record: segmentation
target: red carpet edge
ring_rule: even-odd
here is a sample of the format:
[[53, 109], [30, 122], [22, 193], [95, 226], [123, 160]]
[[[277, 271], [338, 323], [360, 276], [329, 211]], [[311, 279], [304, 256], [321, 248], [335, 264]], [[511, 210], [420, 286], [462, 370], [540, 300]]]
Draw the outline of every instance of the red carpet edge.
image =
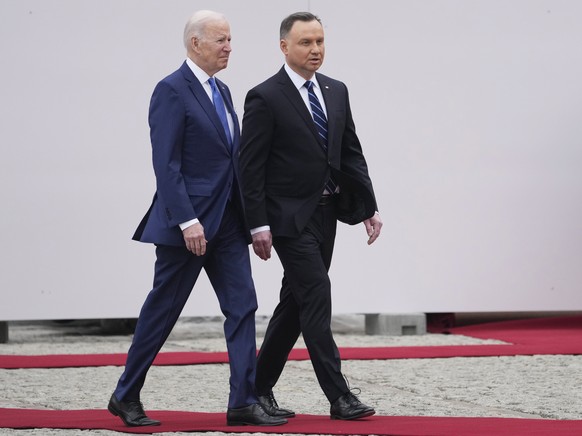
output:
[[311, 415], [301, 415], [289, 420], [288, 424], [277, 427], [257, 427], [253, 426], [235, 427], [225, 426], [225, 413], [211, 413], [168, 411], [150, 411], [150, 417], [163, 421], [161, 426], [135, 428], [125, 427], [118, 418], [114, 417], [105, 410], [68, 410], [0, 409], [0, 427], [18, 429], [44, 428], [51, 429], [101, 429], [127, 433], [150, 434], [165, 432], [200, 432], [213, 431], [231, 433], [250, 433], [254, 432], [278, 434], [282, 433], [293, 434], [373, 435], [444, 436], [454, 435], [477, 436], [561, 435], [566, 436], [582, 434], [582, 420], [556, 420], [508, 418], [434, 417], [377, 416], [355, 421], [338, 421], [330, 420], [329, 416]]
[[[348, 347], [340, 348], [340, 353], [343, 360], [370, 360], [421, 358], [474, 357], [525, 355], [582, 355], [582, 316], [576, 317], [560, 317], [498, 322], [449, 329], [446, 333], [463, 335], [483, 339], [496, 339], [509, 343], [500, 345], [421, 346], [415, 347]], [[0, 369], [35, 368], [93, 367], [100, 366], [124, 366], [126, 357], [125, 353], [111, 354], [19, 355], [0, 355]], [[220, 363], [228, 363], [227, 352], [162, 352], [158, 356], [153, 365], [186, 365]], [[289, 360], [307, 360], [309, 357], [306, 349], [293, 349]]]

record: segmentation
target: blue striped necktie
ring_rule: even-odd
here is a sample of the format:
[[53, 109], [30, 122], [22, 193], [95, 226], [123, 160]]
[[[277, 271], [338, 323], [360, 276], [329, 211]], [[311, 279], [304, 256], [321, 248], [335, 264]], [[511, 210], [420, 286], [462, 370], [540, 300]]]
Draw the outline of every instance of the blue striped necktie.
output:
[[229, 145], [232, 141], [230, 130], [228, 123], [226, 111], [224, 102], [221, 95], [216, 86], [215, 80], [214, 76], [208, 79], [212, 92], [212, 98], [215, 108], [225, 132]]
[[[314, 85], [312, 81], [307, 81], [304, 86], [307, 88], [312, 115], [318, 133], [321, 138], [320, 145], [321, 143], [323, 149], [327, 157], [328, 139], [328, 126], [326, 116], [318, 98], [313, 89]], [[330, 176], [324, 187], [331, 194], [336, 192], [337, 185]]]

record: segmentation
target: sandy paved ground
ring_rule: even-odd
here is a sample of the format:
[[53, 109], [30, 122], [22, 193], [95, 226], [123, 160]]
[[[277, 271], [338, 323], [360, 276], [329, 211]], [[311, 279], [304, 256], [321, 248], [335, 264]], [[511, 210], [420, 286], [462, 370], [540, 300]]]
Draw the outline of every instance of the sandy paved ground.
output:
[[[343, 370], [351, 385], [362, 390], [359, 398], [375, 407], [378, 414], [389, 415], [512, 417], [561, 419], [582, 419], [582, 356], [517, 356], [505, 357], [383, 360], [373, 361], [343, 361]], [[99, 367], [92, 368], [0, 370], [0, 407], [63, 409], [105, 408], [122, 367]], [[228, 389], [228, 367], [224, 364], [152, 367], [142, 394], [142, 400], [146, 409], [184, 410], [214, 412], [224, 412]], [[127, 351], [131, 339], [130, 335], [105, 335], [99, 323], [88, 321], [67, 323], [41, 322], [10, 322], [9, 343], [0, 345], [0, 354], [118, 353]], [[334, 318], [337, 346], [382, 346], [457, 345], [498, 343], [459, 336], [429, 334], [413, 336], [365, 336], [362, 318], [354, 315]], [[310, 362], [289, 362], [275, 391], [279, 403], [300, 413], [329, 414], [329, 406], [317, 383]], [[180, 320], [162, 351], [225, 351], [220, 318], [191, 318]], [[112, 431], [41, 430], [20, 430], [0, 429], [0, 435], [28, 436], [33, 435], [120, 435]], [[266, 326], [266, 319], [257, 319], [259, 345]], [[197, 433], [165, 433], [191, 435]], [[223, 433], [198, 433], [208, 435]]]

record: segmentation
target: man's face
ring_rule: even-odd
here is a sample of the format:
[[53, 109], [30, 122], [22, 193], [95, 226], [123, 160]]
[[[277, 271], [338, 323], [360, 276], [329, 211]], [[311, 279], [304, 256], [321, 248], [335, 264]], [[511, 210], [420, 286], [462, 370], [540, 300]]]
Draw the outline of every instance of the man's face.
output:
[[225, 21], [211, 21], [206, 26], [203, 38], [193, 38], [192, 44], [196, 53], [197, 63], [209, 76], [212, 76], [221, 70], [227, 67], [230, 53], [232, 50], [230, 43], [231, 39], [229, 23]]
[[286, 57], [286, 61], [289, 66], [293, 70], [307, 80], [312, 78], [315, 72], [319, 69], [323, 62], [325, 52], [323, 28], [318, 21], [314, 20], [309, 22], [300, 21], [296, 21], [292, 27], [286, 38], [280, 41], [280, 46], [282, 51]]

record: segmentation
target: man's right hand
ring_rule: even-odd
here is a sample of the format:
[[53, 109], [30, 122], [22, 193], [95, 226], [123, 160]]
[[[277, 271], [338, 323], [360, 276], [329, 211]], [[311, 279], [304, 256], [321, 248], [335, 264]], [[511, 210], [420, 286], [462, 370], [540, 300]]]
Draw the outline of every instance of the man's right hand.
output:
[[194, 254], [198, 256], [204, 255], [206, 252], [206, 245], [207, 241], [205, 239], [203, 226], [199, 223], [196, 223], [183, 230], [183, 235], [186, 246], [186, 248]]
[[261, 231], [252, 235], [252, 244], [254, 251], [257, 256], [263, 260], [267, 260], [271, 258], [272, 239], [272, 235], [269, 229], [264, 231]]

